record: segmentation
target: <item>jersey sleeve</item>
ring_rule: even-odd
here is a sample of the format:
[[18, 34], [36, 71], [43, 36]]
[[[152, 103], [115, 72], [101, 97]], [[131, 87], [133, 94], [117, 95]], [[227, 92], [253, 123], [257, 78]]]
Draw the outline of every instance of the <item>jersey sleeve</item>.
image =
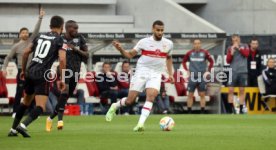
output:
[[144, 45], [143, 42], [144, 44], [143, 39], [139, 41], [133, 49], [139, 53], [140, 51], [141, 53], [141, 49], [142, 50], [144, 46], [142, 45]]
[[208, 71], [212, 71], [210, 70], [212, 69], [214, 64], [214, 60], [212, 58], [210, 53], [208, 52], [210, 51], [205, 50], [206, 58], [209, 62]]
[[11, 50], [7, 56], [5, 58], [4, 62], [2, 66], [2, 70], [6, 70], [7, 67], [9, 62], [15, 55], [18, 48], [19, 43], [18, 45], [18, 43], [16, 44], [13, 46], [12, 46]]
[[230, 45], [227, 49], [227, 52], [226, 56], [227, 54], [226, 61], [229, 65], [232, 61], [233, 57], [231, 53], [231, 47]]
[[43, 19], [39, 18], [36, 24], [32, 34], [29, 39], [31, 40], [35, 39], [35, 38], [39, 33], [40, 28], [42, 20]]
[[189, 51], [185, 54], [182, 62], [183, 67], [186, 71], [190, 71], [189, 70], [186, 63], [189, 61], [190, 61], [190, 55], [192, 51], [191, 49], [190, 51]]

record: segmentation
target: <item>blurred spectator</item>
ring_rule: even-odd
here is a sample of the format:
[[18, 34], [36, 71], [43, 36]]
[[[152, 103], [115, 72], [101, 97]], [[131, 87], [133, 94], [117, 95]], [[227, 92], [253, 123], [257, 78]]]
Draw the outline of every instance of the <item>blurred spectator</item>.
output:
[[227, 56], [226, 60], [229, 65], [230, 63], [230, 69], [232, 69], [232, 76], [229, 76], [229, 80], [228, 85], [229, 88], [228, 101], [230, 108], [228, 111], [230, 113], [235, 113], [234, 104], [233, 106], [234, 96], [234, 87], [239, 87], [239, 96], [240, 110], [240, 114], [243, 114], [243, 106], [245, 102], [245, 93], [244, 89], [248, 84], [248, 67], [247, 63], [248, 63], [249, 50], [248, 45], [244, 44], [242, 44], [240, 40], [240, 36], [236, 34], [235, 34], [231, 36], [232, 40], [232, 44], [227, 50]]
[[[118, 98], [123, 98], [128, 96], [129, 87], [130, 83], [130, 63], [128, 61], [124, 61], [122, 64], [122, 72], [118, 73], [117, 78], [119, 91], [118, 92]], [[129, 107], [125, 107], [121, 108], [121, 113], [124, 114], [133, 114], [132, 108], [134, 107], [130, 106]]]
[[[207, 85], [206, 87], [207, 82], [205, 81], [204, 76], [207, 76], [213, 67], [214, 62], [208, 50], [206, 50], [202, 49], [201, 44], [201, 40], [199, 39], [194, 39], [193, 42], [193, 49], [187, 52], [184, 57], [182, 62], [184, 69], [188, 72], [189, 76], [188, 87], [188, 98], [187, 102], [188, 114], [192, 114], [192, 107], [194, 100], [194, 95], [196, 88], [200, 97], [200, 101], [201, 113], [204, 114], [206, 113], [205, 109], [206, 105], [206, 101], [205, 97], [207, 89]], [[187, 67], [187, 62], [189, 62], [189, 67]]]
[[261, 57], [259, 53], [258, 46], [259, 48], [259, 43], [258, 39], [254, 38], [250, 40], [250, 51], [248, 59], [248, 86], [251, 87], [258, 87], [257, 79], [260, 74], [261, 74], [262, 69], [261, 61]]
[[104, 62], [102, 68], [102, 72], [96, 75], [96, 82], [99, 89], [101, 99], [102, 98], [109, 98], [111, 99], [111, 103], [113, 103], [117, 102], [118, 92], [118, 84], [114, 76], [114, 73], [111, 72], [111, 67], [110, 63], [106, 62]]
[[92, 111], [93, 105], [91, 104], [89, 104], [85, 102], [84, 91], [85, 90], [79, 89], [76, 88], [73, 93], [72, 97], [77, 98], [77, 102], [80, 106], [81, 111], [81, 115], [88, 115], [93, 113], [93, 109]]
[[118, 96], [120, 98], [127, 97], [128, 95], [130, 80], [130, 66], [129, 62], [125, 61], [122, 64], [122, 72], [118, 73], [118, 78], [117, 76], [118, 84], [118, 89], [119, 87]]
[[269, 58], [267, 62], [267, 68], [263, 70], [262, 75], [265, 83], [266, 95], [275, 95], [276, 93], [276, 72], [275, 63], [275, 59], [271, 58]]
[[159, 111], [164, 114], [166, 114], [170, 113], [170, 104], [169, 97], [166, 93], [165, 89], [161, 87], [160, 92], [156, 99], [158, 108], [159, 108]]
[[57, 104], [57, 96], [51, 91], [50, 91], [48, 96], [48, 100], [46, 104], [46, 112], [52, 114], [54, 111]]

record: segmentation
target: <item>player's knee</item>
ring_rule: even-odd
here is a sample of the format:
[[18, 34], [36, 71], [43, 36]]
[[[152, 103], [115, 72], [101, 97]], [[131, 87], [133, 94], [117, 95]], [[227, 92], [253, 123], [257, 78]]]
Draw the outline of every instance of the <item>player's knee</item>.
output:
[[27, 106], [30, 106], [32, 102], [32, 101], [33, 100], [24, 98], [22, 103]]
[[41, 109], [42, 112], [45, 112], [46, 110], [46, 106], [44, 105], [38, 104], [36, 107]]
[[153, 95], [149, 94], [151, 95], [147, 95], [146, 100], [149, 101], [153, 102], [155, 99], [157, 95], [151, 94]]
[[205, 93], [204, 92], [200, 92], [199, 95], [202, 99], [203, 98], [205, 97]]
[[158, 91], [153, 91], [155, 92], [147, 92], [146, 96], [146, 100], [149, 101], [153, 102], [157, 96], [158, 95]]
[[189, 98], [193, 98], [194, 94], [193, 92], [189, 92], [188, 97]]
[[21, 102], [24, 104], [24, 105], [29, 107], [31, 103], [24, 101]]

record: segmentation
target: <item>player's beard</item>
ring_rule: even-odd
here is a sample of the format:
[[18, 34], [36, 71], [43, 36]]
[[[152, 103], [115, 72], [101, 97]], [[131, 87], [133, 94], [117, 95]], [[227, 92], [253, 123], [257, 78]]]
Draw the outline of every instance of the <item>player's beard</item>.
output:
[[156, 41], [160, 41], [162, 38], [162, 34], [159, 38], [157, 35], [154, 35]]
[[21, 40], [25, 41], [28, 40], [29, 36], [23, 36], [22, 35]]
[[78, 36], [78, 33], [74, 33], [73, 32], [72, 37], [74, 37], [74, 38]]

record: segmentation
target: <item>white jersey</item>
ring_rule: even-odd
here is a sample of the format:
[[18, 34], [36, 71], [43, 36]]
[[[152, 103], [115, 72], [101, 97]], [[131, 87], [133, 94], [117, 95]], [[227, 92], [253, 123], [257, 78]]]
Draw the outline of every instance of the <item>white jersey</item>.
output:
[[153, 36], [145, 38], [144, 38], [139, 41], [134, 48], [138, 53], [141, 53], [141, 56], [137, 62], [136, 71], [143, 71], [148, 70], [160, 73], [164, 72], [166, 67], [166, 62], [167, 56], [171, 56], [172, 55], [173, 43], [172, 41], [163, 37], [161, 37], [163, 38], [159, 41], [154, 40]]

